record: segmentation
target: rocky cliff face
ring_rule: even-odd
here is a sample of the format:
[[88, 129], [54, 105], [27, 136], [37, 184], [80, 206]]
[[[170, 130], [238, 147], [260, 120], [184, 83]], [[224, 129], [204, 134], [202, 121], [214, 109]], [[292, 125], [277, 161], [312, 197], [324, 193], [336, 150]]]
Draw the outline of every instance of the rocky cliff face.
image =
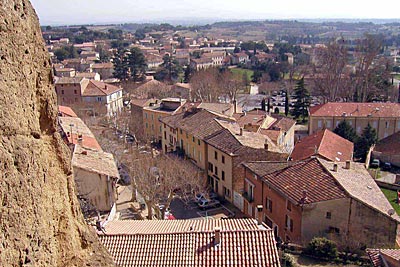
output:
[[56, 101], [49, 58], [43, 42], [37, 16], [28, 0], [2, 0], [0, 10], [0, 266], [113, 266], [111, 258], [97, 240], [96, 236], [84, 223], [75, 194], [75, 186], [70, 170], [68, 152], [56, 130]]

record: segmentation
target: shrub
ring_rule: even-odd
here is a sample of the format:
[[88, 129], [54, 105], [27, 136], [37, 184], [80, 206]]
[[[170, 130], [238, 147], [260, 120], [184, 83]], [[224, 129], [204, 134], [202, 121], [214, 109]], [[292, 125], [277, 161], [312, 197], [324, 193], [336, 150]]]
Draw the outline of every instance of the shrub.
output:
[[297, 267], [296, 261], [295, 260], [293, 256], [289, 254], [285, 253], [283, 253], [281, 258], [282, 266], [289, 267]]
[[305, 251], [306, 254], [316, 257], [331, 260], [337, 258], [338, 254], [336, 243], [326, 238], [322, 237], [316, 237], [311, 240], [307, 247]]

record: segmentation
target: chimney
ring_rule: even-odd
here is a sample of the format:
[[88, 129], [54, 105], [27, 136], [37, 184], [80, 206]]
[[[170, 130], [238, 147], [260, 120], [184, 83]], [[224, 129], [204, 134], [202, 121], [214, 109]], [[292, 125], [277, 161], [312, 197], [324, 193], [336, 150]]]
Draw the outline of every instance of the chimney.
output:
[[264, 149], [267, 150], [268, 150], [269, 146], [267, 139], [266, 138], [264, 145]]
[[333, 165], [333, 171], [336, 172], [338, 171], [338, 165], [339, 164], [335, 163]]
[[105, 90], [109, 89], [108, 88], [106, 84], [105, 86]]
[[83, 150], [81, 154], [86, 155], [88, 154], [86, 150]]
[[234, 114], [238, 113], [237, 112], [237, 102], [235, 98], [233, 101]]
[[214, 238], [214, 245], [219, 245], [221, 240], [220, 234], [221, 230], [221, 228], [219, 227], [215, 227], [214, 230], [215, 235]]
[[350, 160], [346, 160], [345, 167], [345, 169], [350, 169], [351, 167], [351, 161]]
[[242, 136], [243, 134], [243, 129], [244, 128], [240, 127], [240, 131], [239, 135]]
[[262, 225], [262, 214], [263, 206], [261, 205], [257, 205], [257, 221], [258, 225]]

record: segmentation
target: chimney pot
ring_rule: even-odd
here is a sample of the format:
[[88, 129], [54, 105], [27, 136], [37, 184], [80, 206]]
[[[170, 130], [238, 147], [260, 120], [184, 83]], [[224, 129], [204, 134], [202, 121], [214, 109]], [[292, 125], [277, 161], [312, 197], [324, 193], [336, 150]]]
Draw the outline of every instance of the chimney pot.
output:
[[267, 150], [268, 150], [269, 146], [268, 141], [267, 143], [267, 139], [264, 144], [264, 149]]
[[215, 245], [219, 245], [220, 243], [220, 239], [221, 239], [220, 235], [221, 229], [220, 227], [215, 227], [214, 230], [215, 235], [214, 238], [214, 243]]
[[345, 165], [345, 169], [350, 169], [351, 167], [351, 161], [349, 160], [347, 160]]
[[333, 165], [333, 171], [336, 172], [338, 171], [338, 165], [339, 164], [335, 163]]

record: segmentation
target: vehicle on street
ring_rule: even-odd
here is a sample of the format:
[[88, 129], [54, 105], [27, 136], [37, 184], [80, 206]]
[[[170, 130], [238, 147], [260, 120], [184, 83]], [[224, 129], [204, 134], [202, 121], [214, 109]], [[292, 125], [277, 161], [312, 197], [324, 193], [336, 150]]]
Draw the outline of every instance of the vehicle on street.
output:
[[390, 171], [392, 166], [391, 167], [391, 163], [387, 162], [384, 162], [382, 168], [382, 170], [386, 171]]
[[370, 164], [370, 168], [379, 168], [380, 164], [380, 163], [379, 159], [374, 159]]
[[219, 201], [215, 199], [202, 199], [196, 204], [202, 209], [207, 209], [220, 206], [221, 205], [220, 201]]
[[196, 194], [195, 199], [196, 203], [198, 203], [203, 200], [206, 199], [217, 199], [218, 195], [217, 194], [213, 192], [208, 192], [210, 193], [200, 193]]

